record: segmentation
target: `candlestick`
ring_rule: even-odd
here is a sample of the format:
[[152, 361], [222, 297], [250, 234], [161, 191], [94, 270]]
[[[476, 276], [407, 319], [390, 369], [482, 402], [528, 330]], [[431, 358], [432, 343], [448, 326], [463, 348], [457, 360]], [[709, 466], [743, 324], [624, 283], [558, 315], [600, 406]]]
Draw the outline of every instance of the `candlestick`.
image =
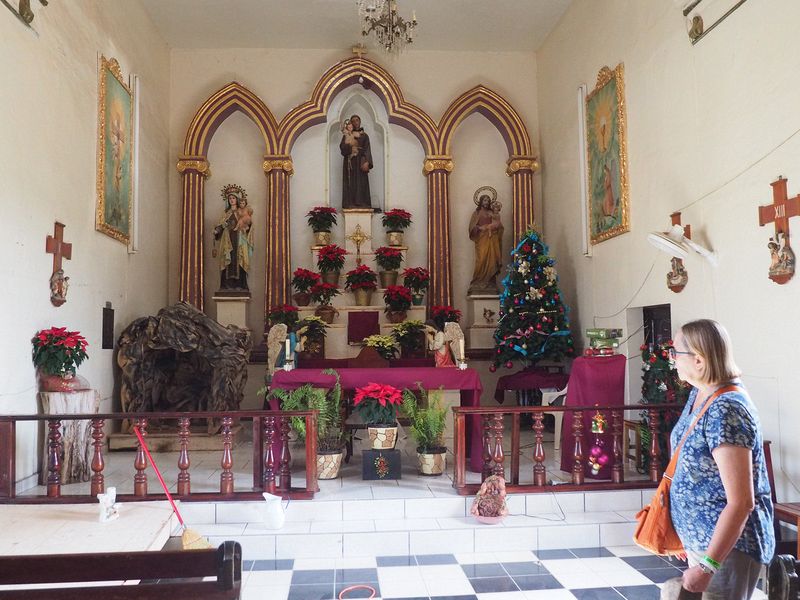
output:
[[285, 360], [287, 361], [291, 360], [291, 343], [288, 337], [285, 341]]
[[465, 358], [465, 354], [464, 341], [463, 339], [459, 339], [459, 352], [460, 360], [463, 362]]

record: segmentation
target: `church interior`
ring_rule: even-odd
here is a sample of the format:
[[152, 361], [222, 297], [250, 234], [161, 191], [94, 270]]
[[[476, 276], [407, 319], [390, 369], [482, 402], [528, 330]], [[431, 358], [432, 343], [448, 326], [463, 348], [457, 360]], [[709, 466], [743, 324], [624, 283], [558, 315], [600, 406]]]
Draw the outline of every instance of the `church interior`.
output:
[[[0, 15], [3, 85], [0, 95], [0, 217], [14, 227], [0, 243], [0, 272], [15, 294], [3, 297], [0, 394], [0, 514], [8, 527], [0, 537], [0, 565], [20, 565], [0, 577], [0, 599], [32, 586], [79, 586], [73, 598], [92, 597], [84, 582], [171, 581], [177, 597], [203, 597], [198, 577], [219, 573], [211, 598], [377, 598], [410, 599], [661, 598], [666, 581], [683, 575], [688, 563], [650, 554], [633, 543], [637, 511], [650, 502], [672, 451], [669, 435], [690, 393], [676, 371], [681, 352], [673, 340], [686, 322], [712, 318], [728, 330], [744, 387], [757, 411], [781, 553], [797, 555], [800, 514], [800, 441], [794, 435], [800, 382], [791, 349], [800, 337], [790, 227], [800, 225], [800, 85], [788, 76], [800, 67], [795, 44], [800, 5], [794, 0], [757, 0], [499, 0], [215, 0], [3, 0]], [[192, 531], [208, 541], [208, 564], [103, 577], [91, 572], [48, 582], [25, 557], [176, 550]], [[790, 598], [767, 588], [765, 570], [752, 598]], [[490, 495], [500, 495], [503, 507], [491, 514], [478, 507]]]

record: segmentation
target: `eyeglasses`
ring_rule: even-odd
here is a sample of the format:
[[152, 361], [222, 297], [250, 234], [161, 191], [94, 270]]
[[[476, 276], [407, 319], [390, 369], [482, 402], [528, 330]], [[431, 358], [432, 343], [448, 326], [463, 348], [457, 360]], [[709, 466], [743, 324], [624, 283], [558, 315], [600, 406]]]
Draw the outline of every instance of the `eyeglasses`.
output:
[[669, 357], [672, 359], [675, 359], [677, 355], [694, 355], [695, 353], [687, 351], [679, 351], [674, 348], [675, 347], [670, 347], [668, 350]]

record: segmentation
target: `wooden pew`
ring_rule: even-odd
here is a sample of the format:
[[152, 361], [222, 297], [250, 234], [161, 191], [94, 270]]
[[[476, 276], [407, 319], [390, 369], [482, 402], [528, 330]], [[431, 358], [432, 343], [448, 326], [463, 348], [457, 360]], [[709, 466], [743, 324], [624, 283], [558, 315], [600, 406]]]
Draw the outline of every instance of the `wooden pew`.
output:
[[[22, 600], [63, 600], [79, 598], [85, 600], [169, 599], [174, 600], [236, 600], [240, 598], [241, 586], [242, 553], [240, 543], [227, 540], [216, 549], [200, 550], [154, 551], [123, 553], [104, 553], [9, 556], [0, 557], [0, 585], [17, 585], [30, 586], [26, 589], [0, 590], [0, 599], [12, 598]], [[58, 588], [33, 588], [34, 584], [62, 584], [66, 583], [88, 584]], [[136, 585], [123, 585], [119, 582], [132, 580], [153, 581]], [[104, 584], [87, 585], [92, 582], [109, 582]], [[207, 582], [202, 578], [215, 578]]]

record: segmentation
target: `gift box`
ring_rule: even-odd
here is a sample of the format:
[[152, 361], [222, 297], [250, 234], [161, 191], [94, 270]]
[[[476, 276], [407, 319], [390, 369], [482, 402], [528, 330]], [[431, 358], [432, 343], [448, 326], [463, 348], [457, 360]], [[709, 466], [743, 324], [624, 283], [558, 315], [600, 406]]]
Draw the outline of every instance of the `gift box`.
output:
[[379, 450], [373, 449], [364, 449], [362, 452], [362, 480], [389, 480], [401, 478], [401, 452], [397, 449], [383, 449]]

